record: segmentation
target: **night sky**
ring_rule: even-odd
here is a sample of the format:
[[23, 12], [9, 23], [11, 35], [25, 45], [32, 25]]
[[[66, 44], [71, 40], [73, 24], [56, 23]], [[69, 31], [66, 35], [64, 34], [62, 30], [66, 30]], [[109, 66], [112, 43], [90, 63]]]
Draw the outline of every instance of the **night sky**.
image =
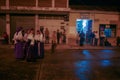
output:
[[119, 6], [120, 8], [120, 0], [68, 0], [70, 1], [69, 4], [72, 5], [90, 5], [95, 6], [93, 5], [98, 6]]

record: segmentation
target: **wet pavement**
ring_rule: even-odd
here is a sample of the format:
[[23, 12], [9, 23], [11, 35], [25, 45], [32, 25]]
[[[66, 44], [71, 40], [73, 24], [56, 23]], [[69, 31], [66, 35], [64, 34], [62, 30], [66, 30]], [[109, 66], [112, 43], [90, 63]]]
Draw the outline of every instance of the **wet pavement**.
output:
[[36, 80], [120, 80], [120, 50], [118, 49], [95, 49], [97, 50], [91, 49], [82, 49], [78, 50], [79, 49], [75, 50], [58, 50], [53, 54], [52, 54], [48, 51], [47, 53], [46, 51], [45, 57], [44, 59], [40, 61], [40, 63]]

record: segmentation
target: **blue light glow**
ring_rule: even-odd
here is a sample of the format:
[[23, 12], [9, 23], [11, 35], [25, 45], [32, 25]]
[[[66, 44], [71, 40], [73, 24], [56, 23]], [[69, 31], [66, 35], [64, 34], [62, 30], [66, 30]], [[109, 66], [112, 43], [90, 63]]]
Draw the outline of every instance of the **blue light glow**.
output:
[[107, 37], [111, 37], [112, 35], [111, 29], [109, 27], [108, 29], [106, 28], [104, 32], [106, 36]]
[[92, 20], [86, 19], [77, 19], [76, 22], [76, 28], [77, 32], [84, 32], [86, 35], [86, 32], [91, 30], [92, 24]]
[[101, 50], [100, 58], [101, 57], [103, 59], [110, 59], [113, 55], [114, 57], [115, 52], [112, 50]]
[[113, 50], [102, 50], [103, 53], [113, 53]]
[[80, 62], [76, 62], [75, 65], [76, 69], [75, 72], [77, 77], [81, 80], [88, 80], [88, 78], [87, 74], [89, 74], [91, 70], [90, 61], [78, 61]]
[[109, 60], [102, 60], [100, 63], [102, 67], [107, 67], [112, 65], [112, 62]]
[[83, 20], [82, 25], [82, 29], [85, 34], [87, 31], [87, 27], [88, 29], [87, 24], [87, 20]]
[[88, 19], [77, 19], [76, 22], [76, 30], [80, 35], [81, 33], [85, 35], [84, 36], [85, 41], [83, 42], [88, 43], [90, 43], [90, 35], [92, 31], [92, 20]]
[[92, 56], [88, 50], [83, 50], [82, 52], [85, 56], [88, 60], [89, 59], [93, 57]]

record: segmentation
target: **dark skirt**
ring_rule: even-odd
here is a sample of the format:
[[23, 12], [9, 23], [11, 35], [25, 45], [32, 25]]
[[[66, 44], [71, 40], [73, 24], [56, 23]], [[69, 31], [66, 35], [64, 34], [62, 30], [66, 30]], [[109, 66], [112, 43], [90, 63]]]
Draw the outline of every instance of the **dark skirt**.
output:
[[17, 42], [15, 45], [15, 55], [16, 59], [23, 59], [24, 56], [23, 51], [23, 42]]
[[40, 58], [44, 58], [44, 43], [42, 42], [40, 42]]
[[28, 42], [24, 42], [24, 58], [25, 60], [27, 56], [28, 46], [29, 48], [29, 43]]
[[28, 45], [27, 55], [26, 58], [28, 62], [34, 61], [32, 62], [36, 61], [35, 52], [35, 46], [34, 45], [30, 45], [30, 42], [28, 42], [29, 47]]
[[35, 46], [31, 45], [28, 47], [27, 58], [28, 63], [30, 61], [35, 61], [36, 60], [34, 47]]
[[35, 46], [34, 44], [35, 50], [35, 56], [37, 59], [40, 55], [40, 42], [35, 41]]

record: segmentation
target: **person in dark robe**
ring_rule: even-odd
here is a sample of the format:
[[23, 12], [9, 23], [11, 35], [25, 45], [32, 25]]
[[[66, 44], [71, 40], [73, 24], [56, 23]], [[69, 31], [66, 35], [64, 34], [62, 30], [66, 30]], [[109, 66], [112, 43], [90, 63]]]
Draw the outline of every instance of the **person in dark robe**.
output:
[[57, 31], [57, 44], [61, 43], [60, 42], [60, 39], [61, 35], [59, 31], [59, 28]]
[[23, 58], [23, 38], [22, 31], [22, 27], [18, 27], [15, 33], [13, 38], [15, 46], [15, 55], [16, 59], [22, 60]]
[[80, 35], [80, 46], [83, 46], [84, 44], [84, 39], [85, 41], [84, 35], [85, 37], [84, 32], [81, 32]]

